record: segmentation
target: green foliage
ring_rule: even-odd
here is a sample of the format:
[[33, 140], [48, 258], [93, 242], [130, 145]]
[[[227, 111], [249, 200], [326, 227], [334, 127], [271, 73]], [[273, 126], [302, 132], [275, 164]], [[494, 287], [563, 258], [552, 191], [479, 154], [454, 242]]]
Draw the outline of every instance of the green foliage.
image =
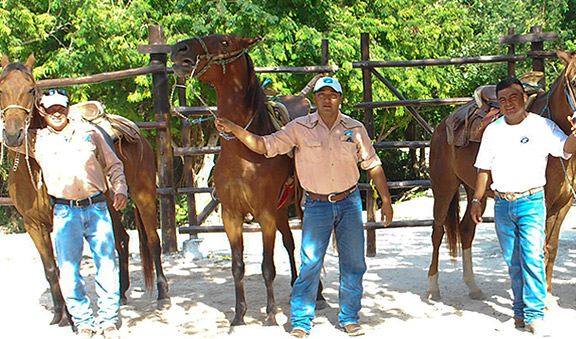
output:
[[[576, 0], [533, 0], [504, 2], [493, 0], [280, 0], [275, 1], [253, 0], [5, 0], [0, 2], [0, 50], [16, 60], [25, 60], [31, 52], [36, 54], [35, 75], [37, 79], [76, 77], [146, 66], [150, 56], [138, 53], [137, 46], [148, 44], [148, 25], [163, 25], [168, 45], [187, 38], [218, 33], [263, 38], [250, 52], [256, 66], [295, 66], [318, 65], [321, 61], [320, 48], [322, 38], [329, 41], [330, 63], [340, 67], [336, 75], [344, 85], [345, 96], [342, 111], [362, 120], [363, 111], [353, 109], [353, 104], [363, 101], [362, 71], [351, 64], [360, 60], [360, 33], [370, 33], [370, 52], [372, 60], [406, 60], [506, 54], [508, 46], [498, 45], [498, 37], [508, 34], [508, 27], [514, 27], [516, 34], [528, 33], [533, 25], [542, 25], [544, 31], [558, 31], [560, 41], [545, 43], [545, 49], [576, 49], [576, 13]], [[456, 66], [389, 68], [377, 69], [408, 99], [442, 98], [470, 96], [475, 87], [496, 82], [506, 74], [506, 64], [479, 64]], [[135, 121], [153, 120], [152, 77], [148, 75], [128, 79], [68, 88], [73, 101], [101, 100], [110, 112], [123, 115]], [[430, 139], [421, 128], [410, 134], [404, 133], [414, 120], [405, 108], [375, 109], [375, 126], [378, 140], [404, 140], [408, 137]], [[314, 75], [273, 73], [258, 75], [272, 80], [271, 86], [282, 94], [297, 94]], [[387, 173], [394, 179], [415, 177], [407, 152], [383, 151], [382, 155]], [[434, 126], [455, 108], [450, 106], [417, 107], [420, 114]], [[193, 80], [188, 82], [209, 105], [216, 105], [216, 97], [209, 85]], [[202, 146], [213, 127], [209, 121], [193, 126], [193, 144]], [[373, 101], [388, 101], [397, 99], [386, 87], [374, 78]], [[547, 69], [549, 78], [555, 78], [562, 67], [554, 60]], [[179, 121], [176, 116], [172, 122], [175, 144], [180, 145]], [[519, 74], [532, 68], [529, 60], [517, 64]], [[189, 103], [202, 105], [189, 89], [188, 97]], [[525, 53], [531, 47], [527, 44], [517, 46], [517, 53]], [[180, 161], [176, 159], [177, 183], [181, 170]], [[179, 218], [184, 218], [186, 210], [178, 210]], [[0, 225], [6, 219], [0, 215]]]

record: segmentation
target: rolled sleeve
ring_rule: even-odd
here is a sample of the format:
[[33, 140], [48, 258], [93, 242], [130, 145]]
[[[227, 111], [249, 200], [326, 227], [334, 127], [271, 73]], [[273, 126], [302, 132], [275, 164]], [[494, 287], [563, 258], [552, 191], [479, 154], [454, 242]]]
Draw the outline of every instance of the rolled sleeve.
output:
[[264, 155], [269, 158], [289, 153], [296, 145], [295, 132], [290, 123], [278, 131], [272, 134], [264, 136], [263, 137], [266, 149], [266, 153]]

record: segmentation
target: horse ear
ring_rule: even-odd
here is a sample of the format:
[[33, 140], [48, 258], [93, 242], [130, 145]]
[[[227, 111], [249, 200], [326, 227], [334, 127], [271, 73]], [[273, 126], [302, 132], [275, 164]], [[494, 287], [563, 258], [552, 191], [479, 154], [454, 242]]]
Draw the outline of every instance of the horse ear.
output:
[[25, 65], [28, 69], [32, 70], [34, 65], [35, 61], [34, 53], [31, 53], [26, 62]]
[[3, 68], [4, 67], [10, 63], [10, 61], [8, 55], [5, 53], [4, 52], [1, 60], [1, 64]]
[[247, 49], [259, 42], [264, 38], [261, 37], [257, 37], [259, 38], [241, 38], [241, 42], [242, 48]]
[[571, 55], [570, 54], [560, 50], [556, 50], [557, 55], [562, 62], [564, 66], [566, 66], [570, 63], [571, 57]]

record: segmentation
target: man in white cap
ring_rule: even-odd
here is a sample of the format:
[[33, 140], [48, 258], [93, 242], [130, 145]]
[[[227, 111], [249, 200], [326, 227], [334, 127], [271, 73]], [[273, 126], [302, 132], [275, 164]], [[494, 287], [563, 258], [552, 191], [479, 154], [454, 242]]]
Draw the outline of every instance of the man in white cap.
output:
[[340, 309], [338, 323], [351, 337], [365, 333], [358, 322], [363, 290], [362, 279], [366, 270], [361, 198], [357, 185], [359, 178], [358, 164], [369, 173], [382, 199], [382, 219], [388, 226], [394, 217], [385, 174], [364, 125], [340, 112], [340, 105], [343, 99], [341, 86], [337, 79], [330, 77], [323, 77], [315, 85], [313, 97], [318, 112], [293, 120], [279, 131], [267, 136], [258, 136], [225, 119], [217, 118], [215, 124], [219, 132], [232, 133], [251, 150], [269, 157], [287, 153], [294, 149], [296, 169], [301, 184], [306, 193], [302, 229], [300, 274], [293, 287], [291, 299], [291, 320], [293, 327], [290, 336], [302, 338], [309, 334], [315, 314], [315, 303], [321, 270], [332, 231], [335, 232], [340, 264], [340, 288], [339, 295]]
[[[114, 208], [119, 211], [127, 205], [127, 187], [122, 163], [98, 131], [88, 124], [79, 122], [71, 124], [68, 119], [69, 101], [65, 91], [52, 89], [44, 93], [40, 99], [39, 112], [47, 124], [46, 128], [30, 131], [28, 137], [29, 147], [22, 146], [16, 151], [23, 152], [28, 151], [39, 163], [47, 190], [53, 204], [53, 228], [55, 235], [55, 247], [59, 269], [60, 284], [67, 308], [77, 332], [79, 338], [92, 338], [100, 329], [105, 338], [118, 338], [119, 280], [112, 223], [106, 204], [107, 176], [114, 192]], [[89, 245], [93, 255], [96, 268], [95, 282], [98, 299], [98, 323], [94, 318], [89, 299], [86, 293], [85, 283], [80, 272], [84, 238]]]

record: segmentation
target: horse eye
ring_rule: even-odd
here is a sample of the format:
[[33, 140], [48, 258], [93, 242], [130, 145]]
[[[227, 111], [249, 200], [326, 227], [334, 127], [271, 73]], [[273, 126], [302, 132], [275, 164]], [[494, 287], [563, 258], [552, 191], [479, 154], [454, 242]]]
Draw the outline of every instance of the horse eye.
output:
[[228, 47], [229, 45], [228, 41], [223, 41], [222, 44], [224, 47]]

